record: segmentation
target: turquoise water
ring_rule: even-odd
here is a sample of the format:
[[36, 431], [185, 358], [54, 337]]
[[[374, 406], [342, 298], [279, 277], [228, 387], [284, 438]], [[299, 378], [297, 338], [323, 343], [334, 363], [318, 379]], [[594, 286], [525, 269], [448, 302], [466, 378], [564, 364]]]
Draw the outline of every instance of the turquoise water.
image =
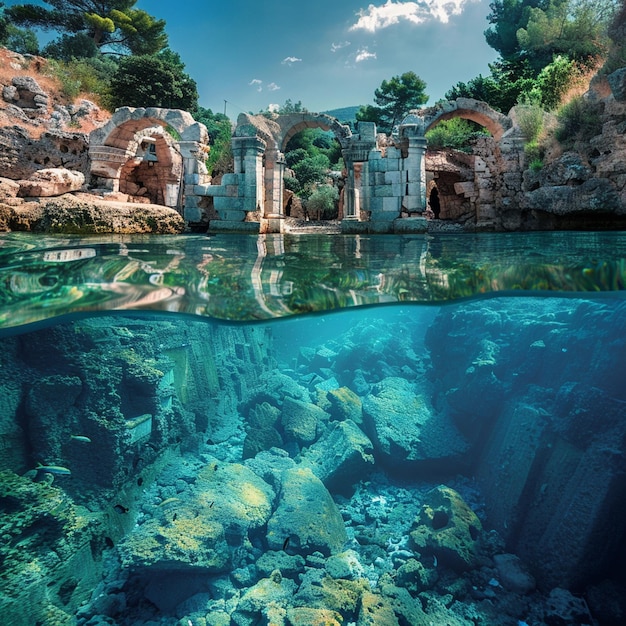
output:
[[535, 233], [529, 234], [351, 237], [34, 237], [15, 233], [0, 237], [0, 615], [2, 624], [286, 624], [462, 624], [622, 624], [626, 613], [625, 533], [626, 357], [626, 235], [619, 233]]

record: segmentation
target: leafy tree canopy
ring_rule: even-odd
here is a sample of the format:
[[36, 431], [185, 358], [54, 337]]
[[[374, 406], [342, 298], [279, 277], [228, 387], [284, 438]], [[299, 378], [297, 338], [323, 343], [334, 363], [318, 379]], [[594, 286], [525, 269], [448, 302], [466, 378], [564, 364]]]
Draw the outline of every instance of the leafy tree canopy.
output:
[[410, 110], [417, 108], [428, 101], [428, 97], [424, 92], [427, 84], [411, 70], [399, 76], [392, 77], [389, 81], [383, 80], [380, 87], [375, 90], [374, 99], [377, 106], [370, 106], [362, 107], [357, 114], [357, 121], [374, 121], [382, 132], [391, 133], [393, 129]]
[[123, 106], [140, 107], [152, 106], [185, 110], [195, 112], [198, 105], [197, 83], [184, 71], [184, 65], [177, 53], [167, 50], [158, 55], [145, 55], [124, 57], [120, 62], [117, 70], [111, 81], [110, 89], [111, 103], [114, 108]]
[[[82, 56], [93, 56], [93, 45], [102, 52], [118, 54], [129, 53], [137, 55], [145, 55], [157, 53], [167, 45], [167, 36], [164, 31], [165, 21], [156, 19], [143, 10], [133, 8], [138, 0], [43, 0], [48, 7], [31, 4], [16, 5], [6, 9], [6, 14], [13, 23], [20, 26], [60, 32], [60, 40], [56, 41], [61, 51], [71, 48]], [[88, 39], [92, 45], [85, 45]], [[58, 50], [53, 47], [50, 51]]]
[[39, 54], [39, 45], [36, 34], [32, 30], [19, 28], [11, 23], [4, 7], [4, 3], [0, 2], [0, 45], [4, 46], [10, 49], [21, 54]]

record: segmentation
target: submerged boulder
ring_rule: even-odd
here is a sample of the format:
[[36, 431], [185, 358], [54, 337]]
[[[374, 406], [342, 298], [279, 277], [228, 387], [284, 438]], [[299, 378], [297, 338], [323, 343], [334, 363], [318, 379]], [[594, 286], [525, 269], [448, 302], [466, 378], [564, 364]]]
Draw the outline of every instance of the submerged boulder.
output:
[[281, 484], [278, 504], [267, 525], [267, 545], [272, 550], [285, 549], [289, 552], [296, 552], [305, 555], [318, 551], [328, 555], [339, 550], [347, 540], [347, 536], [342, 517], [330, 494], [320, 479], [316, 477], [309, 468], [296, 467], [282, 472], [280, 479]]
[[468, 449], [466, 442], [446, 413], [437, 413], [424, 392], [418, 393], [413, 384], [404, 378], [388, 377], [373, 386], [371, 393], [364, 398], [363, 403], [364, 423], [368, 434], [374, 443], [375, 455], [387, 464], [398, 467], [407, 464], [414, 464], [420, 462], [437, 463], [458, 461], [460, 456]]
[[431, 555], [444, 565], [456, 571], [464, 571], [476, 566], [479, 550], [482, 525], [479, 519], [456, 491], [443, 484], [429, 491], [425, 498], [426, 502], [414, 523], [413, 529], [410, 533], [411, 543], [422, 556]]

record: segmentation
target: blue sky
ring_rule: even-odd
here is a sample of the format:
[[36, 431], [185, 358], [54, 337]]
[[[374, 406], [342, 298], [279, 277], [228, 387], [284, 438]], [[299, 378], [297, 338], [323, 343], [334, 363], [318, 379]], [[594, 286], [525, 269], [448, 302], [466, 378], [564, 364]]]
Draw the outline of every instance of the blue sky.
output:
[[[166, 21], [170, 47], [181, 55], [187, 71], [198, 84], [201, 105], [217, 112], [225, 111], [234, 120], [241, 111], [258, 112], [287, 101], [300, 102], [310, 111], [315, 112], [348, 106], [373, 104], [374, 91], [384, 80], [411, 70], [425, 81], [430, 105], [444, 97], [445, 92], [458, 82], [489, 73], [488, 64], [497, 59], [497, 53], [486, 44], [483, 32], [488, 26], [489, 0], [205, 0], [138, 0], [136, 7]], [[5, 0], [5, 6], [31, 2], [42, 4], [41, 0]]]
[[137, 7], [166, 20], [170, 46], [180, 54], [188, 72], [197, 82], [202, 106], [223, 113], [226, 99], [226, 113], [234, 120], [242, 110], [256, 112], [287, 100], [300, 101], [310, 112], [363, 104], [373, 104], [374, 91], [384, 79], [412, 70], [425, 81], [430, 105], [442, 98], [447, 90], [458, 82], [489, 73], [488, 64], [497, 58], [497, 53], [486, 44], [483, 32], [488, 26], [489, 0], [421, 0], [417, 2], [368, 0], [224, 0], [216, 3], [205, 0], [139, 0]]

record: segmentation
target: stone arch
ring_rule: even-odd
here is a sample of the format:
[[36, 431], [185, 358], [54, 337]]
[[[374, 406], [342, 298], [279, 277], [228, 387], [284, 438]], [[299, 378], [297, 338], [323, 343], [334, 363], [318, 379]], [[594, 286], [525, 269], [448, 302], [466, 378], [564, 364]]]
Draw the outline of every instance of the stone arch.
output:
[[331, 131], [340, 143], [342, 149], [346, 147], [346, 143], [351, 135], [351, 129], [346, 125], [342, 124], [335, 118], [326, 114], [306, 113], [292, 113], [294, 114], [281, 115], [277, 117], [276, 121], [280, 128], [280, 134], [277, 138], [277, 147], [283, 153], [291, 138], [303, 130], [310, 128], [319, 128], [325, 131]]
[[[208, 149], [208, 134], [204, 125], [196, 122], [190, 114], [184, 111], [152, 107], [148, 108], [137, 108], [123, 107], [116, 110], [111, 119], [103, 126], [90, 134], [90, 149], [92, 183], [111, 192], [121, 192], [132, 196], [144, 189], [138, 196], [153, 202], [182, 209], [183, 201], [182, 194], [185, 183], [192, 182], [206, 174], [204, 158]], [[146, 180], [151, 182], [147, 185], [137, 186]]]
[[469, 98], [458, 98], [457, 100], [440, 102], [435, 106], [413, 111], [402, 121], [401, 126], [416, 124], [421, 126], [424, 134], [441, 121], [459, 117], [471, 120], [479, 124], [488, 130], [496, 141], [500, 141], [505, 133], [514, 125], [511, 118], [496, 111], [484, 102]]

